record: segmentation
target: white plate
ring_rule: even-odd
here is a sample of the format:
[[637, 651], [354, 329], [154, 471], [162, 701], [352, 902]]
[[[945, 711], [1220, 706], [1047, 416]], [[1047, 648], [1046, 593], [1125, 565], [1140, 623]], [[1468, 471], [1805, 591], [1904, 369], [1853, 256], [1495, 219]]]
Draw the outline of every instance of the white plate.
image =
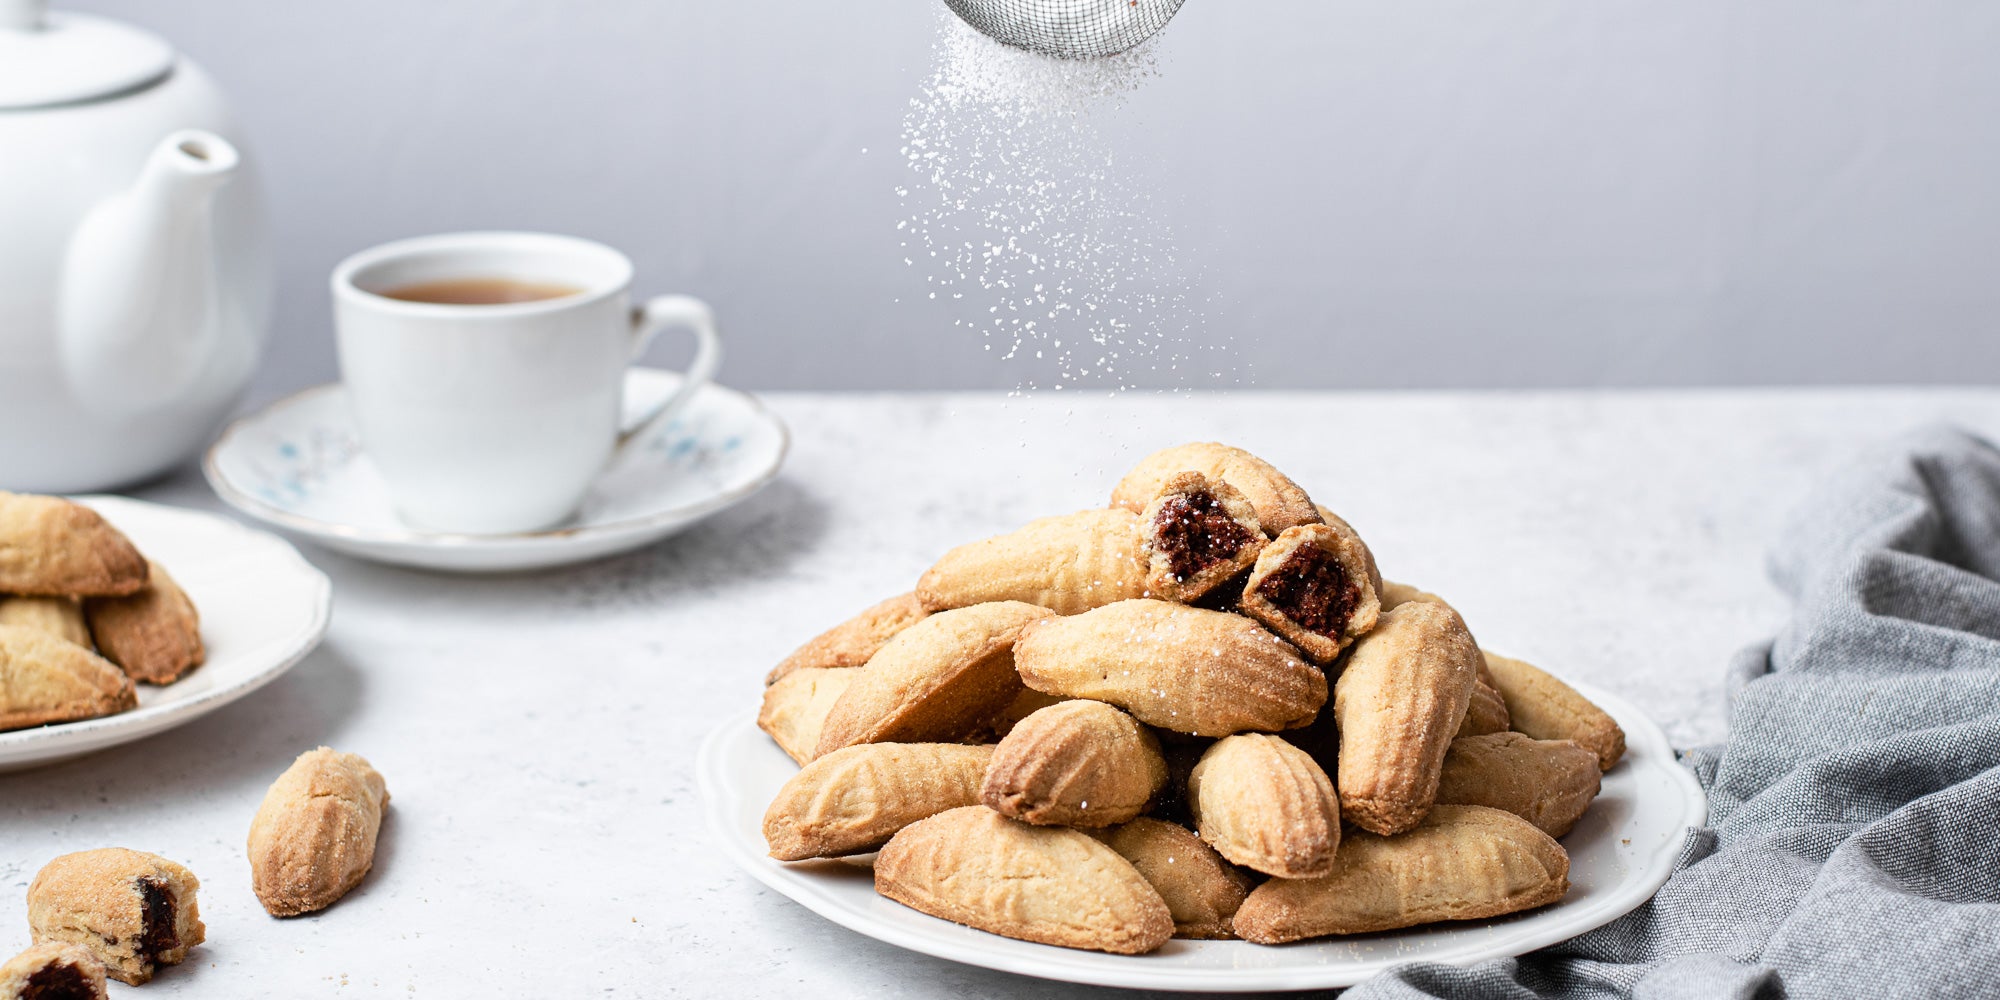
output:
[[44, 765], [136, 740], [191, 721], [247, 695], [287, 671], [319, 643], [327, 627], [331, 604], [331, 582], [282, 539], [211, 514], [111, 496], [77, 497], [126, 534], [145, 555], [166, 567], [197, 607], [206, 663], [169, 686], [138, 685], [139, 706], [131, 711], [103, 718], [0, 733], [0, 772]]
[[1669, 875], [1689, 829], [1704, 822], [1706, 797], [1691, 773], [1677, 764], [1663, 732], [1623, 699], [1577, 683], [1577, 689], [1616, 718], [1628, 737], [1627, 755], [1603, 780], [1602, 794], [1563, 842], [1571, 857], [1571, 892], [1557, 905], [1511, 917], [1269, 947], [1242, 942], [1173, 940], [1149, 956], [1117, 956], [1011, 940], [924, 915], [876, 894], [869, 869], [836, 861], [790, 865], [769, 858], [761, 830], [766, 805], [798, 767], [755, 725], [754, 711], [726, 721], [705, 740], [697, 763], [698, 782], [712, 832], [729, 855], [762, 882], [835, 923], [882, 941], [933, 956], [1012, 973], [1080, 983], [1159, 990], [1237, 992], [1348, 987], [1397, 964], [1427, 960], [1461, 965], [1520, 954], [1561, 941], [1609, 922], [1648, 900]]
[[[202, 468], [221, 499], [245, 514], [329, 548], [364, 559], [445, 571], [498, 572], [543, 568], [600, 558], [651, 544], [752, 495], [776, 475], [790, 443], [784, 424], [750, 395], [710, 383], [696, 392], [686, 408], [651, 438], [634, 442], [620, 461], [600, 479], [571, 523], [545, 531], [488, 535], [428, 532], [402, 524], [378, 472], [363, 452], [342, 387], [334, 383], [297, 393], [231, 425], [207, 454]], [[681, 382], [677, 373], [636, 367], [628, 375], [624, 399], [629, 419], [669, 393]]]

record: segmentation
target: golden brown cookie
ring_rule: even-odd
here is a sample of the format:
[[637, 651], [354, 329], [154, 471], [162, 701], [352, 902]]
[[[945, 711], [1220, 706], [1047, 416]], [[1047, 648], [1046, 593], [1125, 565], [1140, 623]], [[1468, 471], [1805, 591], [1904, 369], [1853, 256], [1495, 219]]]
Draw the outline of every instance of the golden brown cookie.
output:
[[109, 976], [132, 986], [149, 981], [159, 967], [181, 964], [190, 949], [205, 940], [205, 928], [199, 916], [196, 894], [200, 883], [187, 868], [158, 856], [121, 848], [108, 848], [63, 855], [45, 865], [29, 886], [27, 901], [30, 927], [35, 944], [54, 942], [78, 944], [88, 949], [105, 965]]
[[1468, 703], [1468, 710], [1457, 732], [1458, 737], [1476, 736], [1504, 732], [1510, 728], [1510, 718], [1504, 700], [1497, 690], [1476, 676]]
[[877, 742], [944, 742], [959, 739], [1006, 707], [1022, 689], [1011, 650], [1026, 624], [1053, 614], [1045, 608], [1011, 601], [983, 604], [932, 615], [893, 638], [863, 667], [835, 702], [823, 725], [817, 752], [824, 754], [853, 744]]
[[91, 509], [58, 497], [0, 492], [0, 593], [45, 596], [115, 596], [137, 592], [147, 581], [147, 563], [126, 537]]
[[1046, 693], [1102, 701], [1119, 706], [1147, 724], [1195, 735], [1219, 737], [1246, 730], [1278, 730], [1310, 723], [1327, 698], [1325, 674], [1299, 657], [1293, 647], [1244, 617], [1143, 598], [1121, 602], [1074, 616], [1041, 620], [1026, 630], [1015, 649], [1015, 664], [1026, 685]]
[[1286, 530], [1261, 549], [1243, 592], [1240, 609], [1291, 642], [1315, 663], [1330, 664], [1348, 646], [1375, 626], [1381, 605], [1368, 574], [1369, 557], [1365, 545], [1344, 523], [1297, 526]]
[[1431, 807], [1444, 757], [1467, 711], [1479, 652], [1458, 614], [1440, 605], [1413, 601], [1383, 615], [1374, 630], [1355, 644], [1334, 690], [1334, 708], [1340, 741], [1337, 784], [1343, 818], [1363, 828], [1387, 836], [1414, 827]]
[[1168, 779], [1167, 766], [1155, 737], [1131, 716], [1105, 703], [1085, 700], [1070, 700], [1039, 710], [1022, 721], [998, 744], [984, 778], [980, 801], [1003, 815], [1038, 825], [1104, 827], [1126, 822], [1139, 815]]
[[1340, 804], [1330, 779], [1308, 754], [1273, 734], [1253, 733], [1228, 736], [1210, 747], [1193, 770], [1189, 787], [1191, 808], [1200, 837], [1233, 863], [1278, 877], [1307, 878], [1330, 872], [1340, 840]]
[[1253, 891], [1234, 917], [1234, 929], [1243, 938], [1261, 944], [1277, 944], [1320, 936], [1389, 930], [1440, 921], [1488, 918], [1558, 902], [1567, 891], [1569, 860], [1561, 845], [1531, 824], [1507, 812], [1475, 806], [1438, 805], [1417, 828], [1392, 838], [1354, 831], [1342, 842], [1332, 874], [1309, 880], [1274, 879]]
[[788, 673], [765, 689], [757, 723], [795, 762], [804, 765], [815, 757], [826, 717], [840, 696], [859, 673], [857, 668], [826, 668], [806, 667]]
[[199, 617], [192, 602], [163, 567], [151, 562], [148, 586], [133, 594], [120, 597], [92, 598], [83, 603], [94, 643], [104, 656], [137, 681], [161, 685], [171, 683], [203, 662], [205, 654], [199, 631]]
[[132, 681], [118, 668], [87, 649], [40, 630], [16, 625], [0, 625], [0, 731], [94, 718], [132, 709], [138, 704]]
[[105, 966], [88, 949], [76, 944], [53, 942], [32, 946], [0, 966], [0, 1000], [104, 1000], [107, 996]]
[[1512, 728], [1538, 740], [1571, 740], [1596, 754], [1602, 771], [1609, 771], [1625, 753], [1625, 737], [1621, 728], [1608, 714], [1559, 679], [1523, 661], [1487, 652], [1483, 658], [1507, 707]]
[[1517, 732], [1503, 732], [1454, 740], [1442, 768], [1436, 801], [1441, 804], [1477, 805], [1500, 809], [1522, 817], [1556, 839], [1565, 835], [1588, 808], [1602, 786], [1596, 754], [1570, 741], [1539, 741]]
[[348, 893], [372, 868], [381, 822], [389, 797], [383, 777], [362, 757], [321, 747], [300, 755], [273, 783], [252, 821], [246, 849], [251, 868], [253, 890], [271, 916], [287, 917], [325, 909]]
[[952, 808], [979, 803], [982, 780], [994, 752], [992, 747], [933, 743], [872, 743], [844, 748], [817, 758], [785, 783], [766, 811], [762, 827], [772, 857], [786, 861], [860, 853], [877, 848], [906, 825]]
[[[1382, 587], [1381, 610], [1386, 612], [1403, 604], [1415, 601], [1436, 604], [1458, 613], [1455, 608], [1438, 595], [1407, 584], [1384, 580]], [[1478, 671], [1479, 684], [1486, 688], [1485, 692], [1475, 691], [1475, 699], [1484, 698], [1489, 703], [1479, 710], [1488, 714], [1473, 726], [1490, 726], [1495, 703], [1499, 704], [1497, 711], [1504, 713], [1504, 704], [1483, 656]], [[1487, 728], [1486, 732], [1505, 731], [1507, 725], [1501, 724], [1497, 729]], [[1459, 735], [1477, 735], [1481, 733], [1462, 730]]]
[[1152, 596], [1180, 603], [1193, 603], [1247, 569], [1254, 563], [1265, 540], [1254, 509], [1241, 493], [1224, 481], [1208, 479], [1197, 472], [1182, 472], [1170, 478], [1141, 514], [1148, 561], [1146, 584]]
[[89, 649], [92, 641], [82, 608], [77, 600], [67, 597], [54, 597], [12, 596], [0, 595], [0, 626], [11, 625], [37, 629]]
[[1293, 526], [1320, 522], [1319, 512], [1306, 492], [1273, 466], [1247, 451], [1218, 443], [1200, 442], [1166, 448], [1142, 459], [1113, 489], [1111, 506], [1141, 512], [1169, 480], [1181, 472], [1195, 471], [1210, 479], [1228, 482], [1251, 502], [1264, 532], [1275, 534]]
[[912, 591], [880, 602], [813, 638], [793, 652], [770, 671], [765, 680], [767, 686], [799, 669], [861, 666], [892, 638], [929, 614]]
[[1003, 936], [1052, 945], [1125, 954], [1149, 953], [1174, 934], [1173, 915], [1159, 893], [1116, 851], [1088, 835], [1069, 828], [1036, 826], [1006, 818], [981, 805], [949, 810], [904, 828], [883, 848], [873, 867], [879, 893], [927, 914]]
[[[1372, 552], [1364, 544], [1363, 551], [1366, 555], [1366, 571], [1370, 582], [1382, 602], [1382, 610], [1389, 610], [1387, 599], [1383, 595], [1385, 584]], [[1316, 505], [1316, 510], [1324, 523], [1338, 527], [1350, 534], [1359, 535], [1351, 524], [1323, 505]]]
[[1148, 817], [1141, 817], [1099, 834], [1100, 839], [1128, 861], [1164, 899], [1174, 922], [1174, 937], [1194, 939], [1233, 939], [1231, 919], [1255, 883], [1184, 826]]
[[1035, 520], [1017, 531], [954, 548], [923, 574], [915, 591], [923, 606], [936, 611], [989, 602], [1020, 601], [1048, 608], [1060, 614], [1072, 614], [1146, 593], [1147, 559], [1137, 514], [1116, 509], [1087, 511]]

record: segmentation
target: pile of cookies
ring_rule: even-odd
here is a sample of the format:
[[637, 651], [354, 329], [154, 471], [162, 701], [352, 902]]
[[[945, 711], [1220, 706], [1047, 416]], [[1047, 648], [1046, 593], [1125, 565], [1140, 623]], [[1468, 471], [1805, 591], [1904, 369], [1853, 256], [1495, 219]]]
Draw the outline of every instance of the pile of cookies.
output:
[[1557, 902], [1567, 892], [1569, 859], [1561, 844], [1625, 749], [1613, 719], [1549, 673], [1481, 650], [1460, 614], [1435, 595], [1385, 580], [1357, 532], [1267, 462], [1237, 448], [1200, 442], [1148, 456], [1115, 486], [1109, 507], [1049, 518], [946, 553], [907, 594], [880, 603], [808, 642], [769, 673], [758, 724], [802, 767], [768, 806], [763, 829], [772, 857], [792, 862], [875, 852], [874, 881], [881, 894], [932, 915], [1024, 941], [1129, 954], [1151, 952], [1172, 937], [1237, 938], [1263, 944], [1497, 916]]
[[201, 664], [204, 656], [196, 608], [163, 567], [148, 561], [126, 537], [93, 510], [58, 497], [0, 493], [0, 731], [82, 720], [128, 711], [138, 705], [134, 681], [165, 686]]
[[[154, 854], [114, 847], [65, 854], [46, 863], [30, 884], [26, 901], [33, 945], [0, 966], [0, 1000], [105, 1000], [107, 976], [130, 985], [144, 985], [163, 967], [177, 965], [207, 937], [196, 897], [200, 882], [187, 867]], [[381, 775], [362, 757], [321, 747], [300, 755], [271, 786], [252, 821], [246, 847], [255, 895], [273, 917], [288, 917], [325, 909], [349, 892], [371, 869], [388, 792]]]

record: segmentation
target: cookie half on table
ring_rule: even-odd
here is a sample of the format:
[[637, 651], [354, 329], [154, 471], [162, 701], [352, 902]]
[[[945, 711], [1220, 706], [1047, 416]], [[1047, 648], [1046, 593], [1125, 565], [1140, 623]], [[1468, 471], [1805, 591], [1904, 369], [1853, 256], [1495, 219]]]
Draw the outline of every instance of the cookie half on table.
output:
[[1194, 603], [1252, 566], [1266, 540], [1253, 507], [1241, 493], [1224, 481], [1210, 480], [1198, 472], [1183, 472], [1172, 477], [1142, 513], [1144, 540], [1149, 561], [1146, 582], [1151, 596], [1181, 603]]
[[109, 976], [131, 986], [149, 981], [160, 967], [180, 964], [191, 949], [205, 941], [205, 928], [199, 916], [196, 895], [200, 883], [187, 868], [156, 855], [122, 848], [108, 848], [63, 855], [45, 865], [30, 885], [27, 898], [29, 924], [35, 943], [69, 943], [87, 948], [105, 967]]
[[33, 945], [0, 966], [0, 1000], [106, 1000], [106, 972], [103, 964], [87, 949], [79, 945], [60, 942]]

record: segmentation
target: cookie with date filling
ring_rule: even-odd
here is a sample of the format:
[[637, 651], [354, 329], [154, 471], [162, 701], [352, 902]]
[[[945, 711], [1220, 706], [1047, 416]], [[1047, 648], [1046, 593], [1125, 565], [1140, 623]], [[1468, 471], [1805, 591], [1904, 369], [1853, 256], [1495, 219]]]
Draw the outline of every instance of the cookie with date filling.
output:
[[33, 946], [0, 965], [0, 1000], [106, 1000], [105, 967], [89, 950], [74, 944], [52, 942]]
[[132, 986], [148, 982], [160, 967], [180, 964], [191, 949], [205, 941], [205, 928], [199, 916], [196, 898], [199, 882], [191, 871], [157, 855], [121, 848], [107, 848], [68, 854], [48, 862], [35, 877], [27, 892], [28, 919], [35, 943], [70, 943], [86, 948], [102, 962], [111, 977]]
[[1373, 560], [1361, 539], [1343, 523], [1324, 523], [1288, 528], [1261, 550], [1247, 582], [1239, 608], [1294, 644], [1316, 664], [1329, 664], [1354, 641], [1375, 626], [1381, 604], [1368, 570]]
[[1227, 482], [1243, 494], [1252, 505], [1264, 531], [1275, 533], [1300, 524], [1319, 523], [1322, 519], [1313, 501], [1300, 486], [1265, 460], [1242, 449], [1213, 442], [1197, 442], [1165, 448], [1142, 459], [1114, 487], [1110, 504], [1136, 513], [1142, 511], [1178, 473], [1194, 471], [1209, 479]]
[[1191, 470], [1173, 476], [1142, 513], [1144, 539], [1149, 562], [1146, 583], [1153, 596], [1181, 603], [1194, 603], [1253, 565], [1266, 539], [1254, 509], [1242, 493], [1224, 481], [1210, 479]]

